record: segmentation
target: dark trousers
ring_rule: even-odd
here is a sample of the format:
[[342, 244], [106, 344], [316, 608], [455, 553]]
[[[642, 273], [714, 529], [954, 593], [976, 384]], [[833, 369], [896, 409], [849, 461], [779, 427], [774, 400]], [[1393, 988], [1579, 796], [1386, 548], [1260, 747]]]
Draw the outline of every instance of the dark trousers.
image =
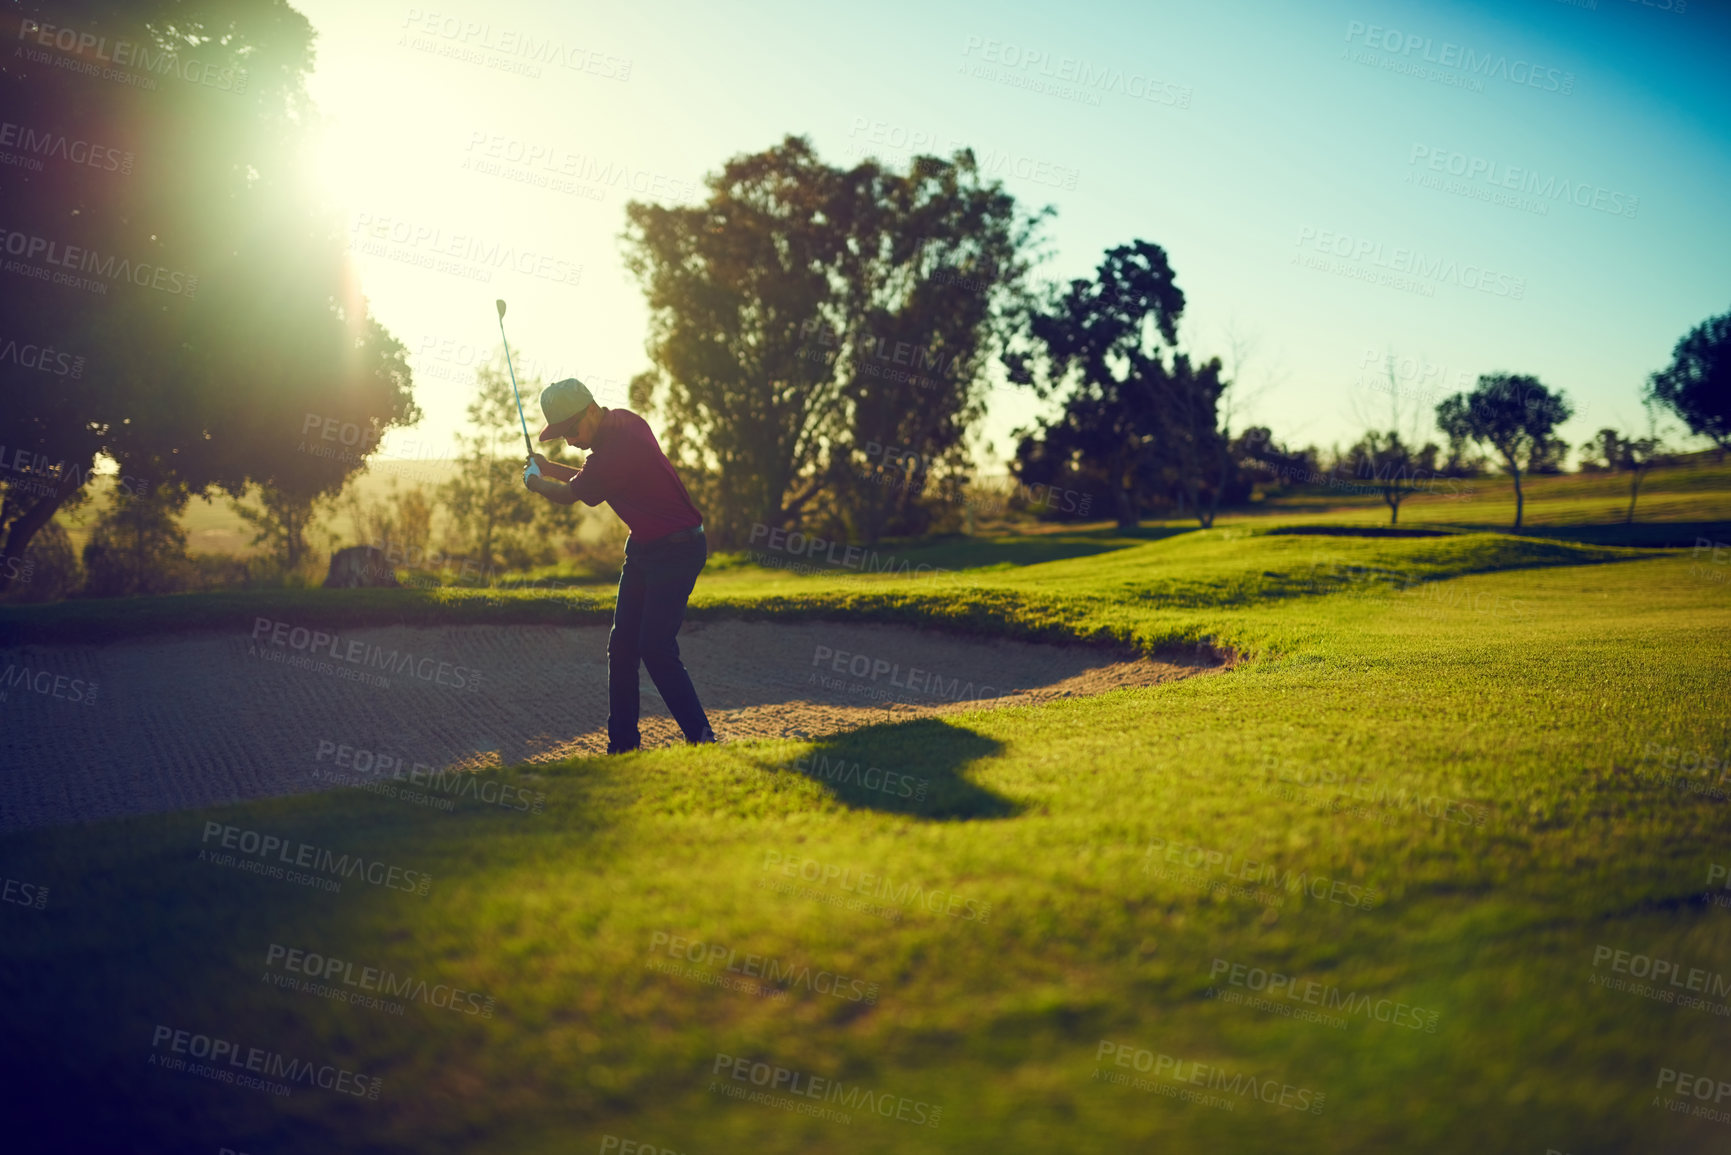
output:
[[709, 724], [694, 687], [680, 657], [676, 638], [694, 585], [707, 560], [707, 545], [701, 533], [681, 541], [638, 544], [634, 539], [627, 542], [608, 647], [609, 689], [609, 752], [622, 752], [640, 747], [638, 666], [641, 662], [689, 742], [711, 737]]

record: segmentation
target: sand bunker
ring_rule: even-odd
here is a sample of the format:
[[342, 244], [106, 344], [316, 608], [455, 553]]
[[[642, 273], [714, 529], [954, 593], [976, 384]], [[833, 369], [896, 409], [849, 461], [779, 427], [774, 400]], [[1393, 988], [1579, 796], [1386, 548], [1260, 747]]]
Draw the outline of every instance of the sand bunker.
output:
[[[529, 626], [377, 627], [320, 635], [309, 621], [304, 631], [196, 635], [91, 646], [30, 646], [0, 650], [0, 740], [5, 766], [0, 796], [0, 831], [198, 807], [362, 782], [349, 766], [468, 767], [551, 760], [606, 752], [606, 629]], [[1063, 698], [1160, 683], [1221, 667], [1213, 656], [1157, 661], [1095, 648], [966, 638], [905, 627], [689, 621], [680, 636], [682, 654], [722, 740], [824, 736], [874, 723]], [[682, 738], [645, 673], [641, 678], [644, 747], [678, 744]]]

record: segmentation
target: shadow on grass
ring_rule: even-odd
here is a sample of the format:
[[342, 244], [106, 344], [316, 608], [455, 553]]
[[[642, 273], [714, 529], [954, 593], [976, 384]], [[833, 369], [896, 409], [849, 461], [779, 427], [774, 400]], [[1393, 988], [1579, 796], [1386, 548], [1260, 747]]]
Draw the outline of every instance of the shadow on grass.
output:
[[1483, 526], [1484, 531], [1512, 533], [1527, 537], [1576, 542], [1584, 544], [1638, 548], [1701, 548], [1709, 551], [1715, 543], [1731, 543], [1731, 521], [1636, 523], [1613, 523], [1524, 526], [1517, 531], [1505, 526]]
[[1461, 531], [1450, 529], [1428, 529], [1386, 526], [1322, 525], [1277, 526], [1266, 531], [1267, 536], [1289, 535], [1406, 538], [1451, 536]]
[[1000, 753], [1001, 742], [939, 718], [923, 718], [904, 722], [876, 724], [818, 740], [809, 751], [786, 762], [765, 764], [766, 771], [796, 773], [826, 786], [833, 797], [850, 808], [910, 815], [933, 820], [1007, 819], [1021, 813], [1021, 806], [966, 779], [965, 770], [978, 760]]
[[[608, 857], [596, 840], [609, 824], [611, 775], [590, 769], [563, 777], [553, 805], [540, 815], [469, 800], [448, 813], [364, 792], [349, 791], [17, 834], [0, 839], [0, 872], [49, 888], [42, 911], [13, 908], [0, 957], [0, 987], [7, 991], [0, 1073], [8, 1092], [6, 1150], [175, 1152], [199, 1150], [425, 1152], [390, 1137], [392, 1112], [413, 1109], [419, 1090], [389, 1078], [377, 1103], [352, 1088], [341, 1094], [314, 1073], [347, 1069], [370, 1080], [380, 1049], [408, 1056], [424, 1048], [457, 1055], [486, 1045], [489, 1022], [448, 996], [463, 974], [417, 946], [492, 899], [488, 880], [526, 861], [572, 863], [585, 872], [605, 871]], [[363, 1060], [346, 1040], [359, 1034], [377, 1044]], [[240, 1081], [248, 1075], [292, 1090], [288, 1096]], [[269, 856], [256, 851], [260, 835], [285, 839]], [[212, 1052], [213, 1040], [235, 1045], [239, 1054]], [[297, 874], [341, 889], [294, 881]]]

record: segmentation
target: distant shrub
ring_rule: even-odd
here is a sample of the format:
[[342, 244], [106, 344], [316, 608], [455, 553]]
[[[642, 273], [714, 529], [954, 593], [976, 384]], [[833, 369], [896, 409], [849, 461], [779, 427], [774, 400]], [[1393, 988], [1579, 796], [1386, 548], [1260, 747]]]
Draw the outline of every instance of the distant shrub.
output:
[[56, 522], [51, 522], [35, 534], [23, 556], [7, 563], [0, 570], [0, 601], [17, 602], [45, 602], [63, 599], [79, 587], [84, 577], [67, 531]]
[[82, 594], [91, 597], [119, 597], [176, 592], [186, 587], [190, 566], [186, 553], [187, 532], [178, 521], [186, 497], [163, 489], [136, 496], [118, 486], [112, 502], [98, 517], [82, 554], [86, 573]]

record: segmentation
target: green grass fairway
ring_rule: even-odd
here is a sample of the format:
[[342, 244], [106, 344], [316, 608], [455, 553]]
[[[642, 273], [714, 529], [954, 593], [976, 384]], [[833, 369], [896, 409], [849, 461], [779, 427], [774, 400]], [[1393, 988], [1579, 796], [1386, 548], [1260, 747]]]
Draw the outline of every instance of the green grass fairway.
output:
[[[1470, 531], [1402, 538], [1271, 533], [1279, 519], [1245, 519], [1207, 531], [1067, 531], [1047, 541], [932, 544], [917, 555], [960, 572], [915, 578], [788, 574], [724, 565], [700, 584], [693, 615], [920, 622], [948, 629], [1165, 647], [1214, 644], [1242, 655], [1232, 671], [1070, 702], [876, 726], [821, 743], [748, 743], [488, 772], [481, 780], [546, 795], [540, 814], [462, 799], [451, 813], [358, 791], [12, 836], [0, 842], [6, 877], [50, 888], [46, 908], [0, 907], [15, 1111], [89, 1130], [84, 1150], [415, 1153], [608, 1151], [609, 1136], [679, 1152], [1467, 1152], [1726, 1151], [1731, 1125], [1690, 1115], [1664, 1071], [1731, 1083], [1731, 825], [1726, 683], [1731, 671], [1731, 551], [1641, 550]], [[460, 591], [304, 591], [17, 608], [0, 613], [0, 641], [13, 644], [196, 628], [244, 631], [254, 614], [313, 612], [323, 621], [605, 621], [610, 590], [532, 596]], [[299, 1084], [287, 1098], [150, 1065], [157, 1028], [179, 1029], [381, 1079], [377, 1100]], [[211, 822], [431, 874], [426, 897], [350, 879], [337, 894], [198, 860]], [[272, 945], [393, 973], [491, 1014], [452, 1010], [411, 992], [400, 1015], [284, 988]], [[814, 753], [925, 780], [924, 801], [784, 768]], [[1677, 967], [1665, 1001], [1635, 991], [1655, 960]], [[697, 961], [669, 956], [674, 937], [702, 944]], [[1723, 500], [1683, 516], [1723, 521]]]

